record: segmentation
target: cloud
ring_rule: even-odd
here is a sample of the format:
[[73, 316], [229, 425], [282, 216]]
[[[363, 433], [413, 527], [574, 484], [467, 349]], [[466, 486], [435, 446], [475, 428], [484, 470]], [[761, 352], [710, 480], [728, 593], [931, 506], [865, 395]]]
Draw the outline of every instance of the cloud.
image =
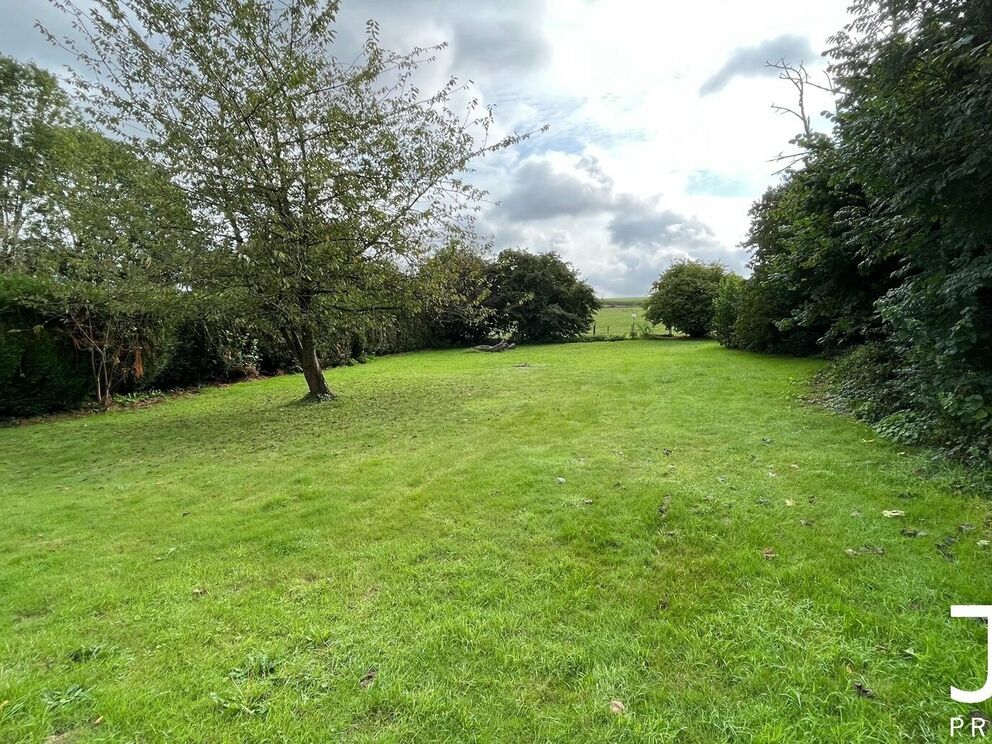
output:
[[529, 17], [516, 15], [511, 17], [492, 19], [474, 14], [454, 22], [454, 53], [453, 68], [461, 73], [470, 75], [478, 72], [507, 74], [533, 71], [545, 65], [551, 57], [551, 47], [540, 31], [540, 26]]
[[[66, 65], [75, 63], [75, 57], [70, 53], [51, 45], [34, 25], [39, 24], [58, 38], [74, 34], [70, 17], [47, 2], [25, 3], [18, 0], [0, 0], [0, 16], [5, 20], [0, 26], [0, 47], [3, 53], [21, 61], [31, 61], [60, 75]], [[80, 5], [85, 9], [89, 4], [84, 0]]]
[[659, 197], [643, 199], [630, 195], [622, 195], [615, 206], [615, 214], [607, 226], [612, 242], [621, 247], [653, 247], [712, 248], [719, 244], [711, 227], [694, 217], [687, 217], [670, 209], [659, 207]]
[[[368, 18], [379, 22], [383, 47], [401, 51], [448, 42], [448, 47], [415, 74], [412, 82], [427, 95], [455, 76], [475, 84], [453, 98], [455, 110], [472, 98], [495, 109], [491, 142], [513, 131], [531, 131], [548, 123], [551, 131], [476, 161], [467, 178], [502, 203], [479, 214], [480, 233], [494, 235], [495, 246], [559, 251], [606, 296], [642, 294], [673, 259], [686, 256], [723, 262], [742, 271], [747, 257], [735, 247], [746, 233], [750, 201], [777, 179], [769, 162], [794, 134], [794, 125], [768, 108], [782, 88], [765, 63], [783, 58], [823, 65], [812, 49], [846, 23], [849, 0], [820, 0], [791, 15], [784, 0], [754, 0], [748, 3], [705, 0], [689, 3], [646, 3], [641, 0], [500, 0], [499, 4], [458, 0], [343, 0], [332, 53], [349, 62], [361, 50]], [[36, 17], [59, 33], [72, 33], [66, 18], [45, 0], [0, 0], [0, 49], [57, 69], [68, 56], [46, 44], [31, 24]], [[810, 90], [809, 110], [829, 109], [832, 102]], [[739, 76], [750, 84], [734, 85]]]
[[653, 281], [674, 261], [681, 257], [720, 262], [738, 271], [744, 271], [747, 256], [730, 242], [720, 240], [710, 225], [659, 196], [645, 197], [619, 191], [612, 175], [605, 170], [601, 161], [589, 153], [580, 157], [563, 152], [527, 157], [515, 167], [502, 192], [507, 195], [501, 204], [488, 211], [480, 227], [494, 235], [495, 248], [518, 247], [537, 252], [556, 251], [578, 268], [602, 296], [633, 296], [645, 294]]
[[518, 76], [543, 68], [551, 59], [552, 45], [547, 36], [545, 27], [546, 3], [542, 0], [504, 0], [498, 4], [467, 3], [462, 0], [365, 0], [361, 2], [343, 2], [338, 18], [340, 31], [345, 34], [354, 34], [358, 42], [366, 19], [378, 21], [385, 46], [402, 51], [414, 46], [429, 46], [447, 41], [451, 47], [442, 64], [449, 65], [448, 72], [463, 79], [470, 77], [490, 88], [504, 87], [508, 72]]
[[502, 202], [499, 209], [501, 216], [509, 220], [524, 221], [544, 220], [564, 216], [575, 216], [598, 213], [611, 208], [613, 201], [613, 180], [603, 172], [595, 158], [585, 156], [568, 172], [555, 169], [547, 159], [525, 161], [514, 173], [512, 188]]
[[783, 59], [796, 64], [821, 56], [813, 51], [807, 38], [791, 34], [785, 34], [752, 46], [739, 47], [732, 52], [720, 69], [706, 80], [698, 92], [703, 97], [723, 90], [732, 79], [739, 77], [775, 76], [779, 73], [766, 65]]

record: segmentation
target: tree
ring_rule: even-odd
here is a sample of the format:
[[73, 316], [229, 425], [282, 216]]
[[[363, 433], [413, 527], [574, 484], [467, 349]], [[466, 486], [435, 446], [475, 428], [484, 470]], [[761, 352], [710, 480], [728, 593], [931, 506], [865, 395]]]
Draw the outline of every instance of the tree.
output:
[[51, 74], [31, 64], [24, 64], [5, 56], [0, 56], [0, 267], [10, 270], [21, 268], [19, 248], [24, 236], [43, 204], [49, 186], [47, 182], [58, 128], [70, 122], [72, 116], [67, 97]]
[[[68, 406], [78, 401], [74, 376], [58, 370], [75, 370], [75, 360], [64, 360], [66, 345], [89, 360], [96, 400], [105, 406], [125, 379], [138, 380], [152, 368], [182, 282], [178, 249], [188, 242], [193, 221], [181, 194], [160, 169], [141, 161], [127, 145], [110, 139], [86, 127], [53, 76], [31, 65], [0, 57], [0, 259], [5, 276], [5, 332], [18, 342], [5, 345], [11, 359], [21, 367], [44, 363], [48, 368], [34, 370], [42, 380], [50, 372], [55, 390], [34, 405]], [[57, 378], [67, 381], [60, 393]], [[65, 343], [53, 343], [53, 337], [61, 337]]]
[[370, 22], [363, 52], [357, 60], [340, 61], [334, 53], [336, 3], [332, 0], [98, 0], [84, 4], [73, 0], [51, 0], [75, 19], [85, 41], [62, 40], [89, 73], [74, 79], [100, 123], [138, 145], [148, 158], [163, 165], [191, 198], [211, 236], [211, 270], [201, 281], [217, 292], [241, 291], [261, 327], [283, 338], [302, 368], [311, 397], [332, 398], [318, 359], [319, 344], [337, 326], [355, 325], [349, 318], [402, 310], [406, 283], [399, 268], [412, 268], [437, 246], [471, 238], [472, 211], [482, 193], [461, 179], [473, 158], [520, 141], [515, 134], [493, 143], [487, 139], [492, 116], [471, 99], [463, 113], [452, 110], [453, 99], [467, 90], [453, 78], [433, 95], [420, 93], [411, 78], [441, 47], [398, 54], [380, 49], [375, 24]]
[[162, 170], [139, 159], [128, 146], [78, 125], [55, 130], [44, 208], [36, 214], [22, 242], [23, 261], [35, 279], [20, 296], [20, 302], [38, 313], [45, 327], [67, 337], [75, 348], [89, 356], [96, 400], [102, 405], [108, 405], [114, 392], [125, 380], [138, 381], [151, 371], [173, 326], [185, 277], [180, 269], [191, 252], [192, 219], [182, 193], [173, 187]]
[[987, 208], [992, 198], [992, 149], [992, 72], [987, 59], [992, 36], [991, 0], [860, 0], [852, 6], [853, 21], [832, 40], [832, 89], [838, 95], [832, 138], [812, 133], [801, 96], [808, 79], [802, 69], [784, 75], [801, 95], [796, 113], [804, 130], [793, 142], [801, 147], [794, 168], [751, 209], [752, 225], [745, 245], [752, 250], [752, 276], [744, 288], [734, 332], [734, 343], [748, 349], [801, 353], [850, 351], [830, 376], [833, 396], [886, 432], [910, 442], [936, 441], [979, 461], [992, 456], [992, 212]]
[[721, 279], [727, 271], [718, 263], [705, 263], [693, 260], [677, 260], [654, 283], [650, 294], [645, 304], [645, 318], [653, 324], [664, 323], [668, 328], [678, 330], [691, 337], [703, 337], [711, 333], [714, 315], [714, 302]]
[[751, 252], [754, 282], [765, 285], [764, 296], [774, 298], [766, 309], [777, 330], [768, 337], [777, 351], [787, 349], [792, 353], [835, 352], [879, 336], [881, 323], [874, 303], [896, 284], [893, 276], [899, 264], [891, 256], [876, 249], [887, 237], [878, 230], [874, 205], [867, 200], [859, 184], [847, 176], [842, 155], [830, 140], [820, 139], [807, 145], [803, 169], [789, 173], [780, 185], [768, 191], [751, 210], [752, 225], [743, 246]]
[[931, 0], [927, 2], [860, 0], [851, 8], [856, 16], [848, 28], [833, 39], [838, 81], [843, 91], [837, 110], [837, 141], [850, 177], [858, 181], [876, 208], [873, 231], [887, 238], [872, 245], [871, 255], [897, 261], [899, 282], [876, 303], [894, 352], [899, 359], [904, 379], [911, 374], [931, 387], [931, 395], [906, 395], [906, 407], [920, 411], [922, 420], [938, 421], [950, 440], [968, 444], [972, 457], [992, 458], [992, 209], [992, 149], [992, 68], [989, 64], [989, 46], [992, 41], [992, 3], [988, 0]]
[[580, 279], [576, 271], [555, 253], [535, 254], [520, 250], [504, 250], [490, 266], [488, 272], [491, 294], [485, 303], [494, 311], [494, 324], [496, 329], [509, 334], [519, 342], [548, 342], [572, 339], [587, 331], [591, 325], [596, 311], [601, 305], [590, 285]]
[[713, 305], [713, 312], [712, 331], [714, 336], [723, 346], [732, 347], [737, 346], [734, 334], [735, 327], [740, 311], [746, 280], [734, 273], [726, 273], [720, 280]]
[[490, 292], [487, 274], [488, 264], [485, 257], [478, 251], [461, 246], [452, 245], [443, 249], [429, 259], [421, 269], [419, 275], [420, 285], [429, 287], [428, 296], [437, 298], [422, 309], [421, 315], [432, 345], [474, 345], [492, 335], [494, 310], [486, 305]]

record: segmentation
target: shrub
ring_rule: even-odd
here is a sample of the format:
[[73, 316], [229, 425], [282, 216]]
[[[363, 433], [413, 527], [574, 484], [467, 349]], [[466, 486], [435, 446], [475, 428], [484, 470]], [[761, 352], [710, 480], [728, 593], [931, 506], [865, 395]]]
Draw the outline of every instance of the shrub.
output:
[[6, 328], [0, 322], [0, 417], [26, 417], [77, 408], [90, 397], [92, 383], [90, 370], [86, 361], [67, 341], [40, 327], [30, 330], [17, 330]]
[[754, 274], [748, 282], [735, 326], [735, 344], [748, 349], [797, 353], [836, 353], [856, 347], [822, 378], [828, 399], [902, 442], [937, 444], [969, 460], [989, 460], [992, 437], [992, 224], [989, 138], [992, 134], [992, 88], [989, 84], [988, 46], [992, 25], [989, 2], [934, 2], [856, 0], [851, 9], [856, 18], [830, 41], [838, 98], [831, 137], [807, 131], [795, 139], [803, 166], [792, 170], [751, 209], [752, 224], [744, 245], [751, 250]]
[[209, 321], [203, 318], [195, 318], [179, 323], [173, 334], [161, 368], [156, 375], [148, 379], [143, 387], [155, 387], [169, 389], [213, 382], [228, 382], [250, 377], [260, 372], [261, 362], [258, 341], [248, 333], [231, 328], [229, 323], [224, 321]]
[[494, 335], [494, 309], [485, 305], [490, 296], [489, 265], [485, 257], [476, 251], [464, 247], [448, 246], [427, 261], [418, 273], [418, 281], [430, 299], [416, 315], [417, 335], [422, 337], [422, 347], [472, 346]]
[[9, 417], [32, 416], [79, 407], [90, 394], [92, 382], [91, 371], [85, 357], [74, 349], [68, 340], [43, 326], [44, 318], [19, 300], [22, 294], [37, 289], [38, 282], [26, 276], [8, 274], [0, 277], [0, 416]]
[[947, 379], [936, 371], [922, 368], [916, 360], [907, 360], [902, 350], [890, 340], [863, 344], [842, 356], [819, 374], [816, 380], [816, 390], [822, 401], [836, 410], [852, 415], [870, 425], [883, 435], [906, 444], [936, 446], [957, 457], [979, 464], [992, 462], [992, 427], [987, 416], [982, 415], [982, 399], [969, 398], [967, 390], [955, 395], [945, 395], [942, 389]]
[[600, 334], [596, 335], [586, 335], [580, 336], [577, 340], [584, 343], [607, 342], [616, 342], [627, 341], [630, 337], [620, 334]]
[[736, 346], [734, 331], [740, 311], [745, 285], [745, 280], [737, 274], [729, 273], [721, 277], [716, 296], [714, 300], [712, 332], [716, 339], [723, 345], [729, 347]]

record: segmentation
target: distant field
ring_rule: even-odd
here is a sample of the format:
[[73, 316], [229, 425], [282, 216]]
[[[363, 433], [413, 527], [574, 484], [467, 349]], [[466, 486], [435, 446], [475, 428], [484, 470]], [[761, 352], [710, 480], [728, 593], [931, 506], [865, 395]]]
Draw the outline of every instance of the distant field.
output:
[[[646, 298], [642, 297], [632, 297], [628, 298], [607, 298], [602, 300], [603, 306], [597, 313], [594, 325], [589, 331], [587, 335], [630, 335], [632, 324], [635, 320], [632, 316], [636, 314], [638, 321], [643, 319], [643, 304]], [[665, 328], [661, 325], [652, 327], [654, 332], [664, 332]]]
[[606, 298], [601, 300], [605, 306], [612, 307], [626, 307], [628, 306], [640, 308], [648, 298], [644, 297], [623, 297], [621, 298]]

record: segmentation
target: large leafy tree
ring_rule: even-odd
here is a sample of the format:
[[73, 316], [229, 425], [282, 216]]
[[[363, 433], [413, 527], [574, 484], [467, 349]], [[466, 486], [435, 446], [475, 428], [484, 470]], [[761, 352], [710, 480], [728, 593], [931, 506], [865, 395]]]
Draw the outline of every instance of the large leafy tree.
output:
[[600, 305], [591, 286], [580, 279], [575, 269], [554, 253], [537, 254], [519, 250], [504, 250], [490, 266], [487, 273], [492, 292], [485, 302], [494, 312], [494, 324], [497, 330], [507, 333], [520, 342], [547, 342], [573, 339], [588, 330]]
[[21, 242], [44, 206], [55, 148], [58, 128], [70, 122], [73, 117], [67, 97], [52, 75], [34, 65], [20, 62], [5, 56], [0, 56], [0, 264], [6, 271], [21, 267]]
[[838, 398], [886, 431], [909, 441], [937, 441], [975, 459], [987, 460], [992, 452], [992, 209], [992, 148], [992, 0], [860, 0], [853, 5], [854, 20], [832, 40], [833, 74], [838, 98], [832, 138], [812, 134], [808, 126], [799, 138], [801, 168], [788, 171], [782, 183], [754, 206], [747, 246], [753, 250], [753, 275], [742, 292], [732, 342], [752, 349], [801, 352], [834, 351], [864, 343], [833, 375]]
[[65, 344], [50, 341], [61, 337], [74, 351], [68, 356], [85, 359], [91, 371], [94, 396], [105, 404], [122, 382], [138, 380], [162, 356], [157, 353], [185, 281], [181, 249], [188, 249], [193, 225], [182, 193], [173, 187], [162, 170], [138, 158], [125, 143], [113, 140], [85, 126], [52, 75], [32, 65], [0, 57], [0, 268], [4, 273], [4, 348], [7, 359], [33, 379], [52, 378], [49, 403], [68, 406], [78, 401], [74, 376], [58, 372], [75, 366], [71, 360], [63, 360]]
[[55, 40], [76, 53], [82, 68], [75, 81], [100, 122], [137, 146], [191, 196], [212, 236], [210, 282], [217, 291], [240, 292], [260, 326], [282, 337], [302, 367], [311, 396], [331, 398], [318, 358], [319, 343], [337, 326], [355, 325], [351, 317], [398, 311], [412, 294], [404, 275], [436, 246], [470, 238], [472, 208], [482, 193], [461, 179], [473, 158], [518, 141], [516, 135], [489, 141], [490, 115], [470, 99], [462, 111], [453, 101], [466, 91], [454, 78], [435, 93], [424, 94], [413, 83], [413, 75], [438, 49], [393, 53], [381, 49], [372, 23], [361, 56], [336, 57], [334, 0], [95, 0], [84, 5], [73, 0], [51, 0], [74, 18], [84, 40]]
[[[878, 233], [873, 208], [865, 198], [859, 184], [845, 177], [842, 160], [831, 140], [813, 137], [805, 154], [803, 168], [791, 173], [782, 184], [768, 192], [751, 210], [752, 223], [744, 246], [752, 253], [753, 283], [766, 285], [763, 294], [776, 299], [766, 307], [768, 319], [775, 327], [769, 334], [774, 350], [806, 353], [843, 348], [879, 335], [880, 325], [874, 303], [894, 284], [892, 275], [897, 266], [891, 257], [876, 249], [886, 237]], [[741, 339], [753, 347], [762, 347], [756, 340]]]
[[711, 333], [714, 316], [714, 305], [721, 279], [727, 270], [718, 263], [707, 263], [691, 260], [677, 260], [654, 283], [650, 294], [645, 304], [645, 318], [653, 324], [662, 323], [671, 329], [675, 329], [693, 337], [703, 337]]
[[492, 335], [495, 312], [486, 303], [490, 295], [487, 260], [481, 252], [464, 246], [452, 245], [446, 247], [430, 258], [421, 269], [418, 276], [418, 287], [430, 287], [428, 295], [436, 299], [423, 307], [420, 316], [426, 327], [430, 343], [438, 346], [476, 344]]

